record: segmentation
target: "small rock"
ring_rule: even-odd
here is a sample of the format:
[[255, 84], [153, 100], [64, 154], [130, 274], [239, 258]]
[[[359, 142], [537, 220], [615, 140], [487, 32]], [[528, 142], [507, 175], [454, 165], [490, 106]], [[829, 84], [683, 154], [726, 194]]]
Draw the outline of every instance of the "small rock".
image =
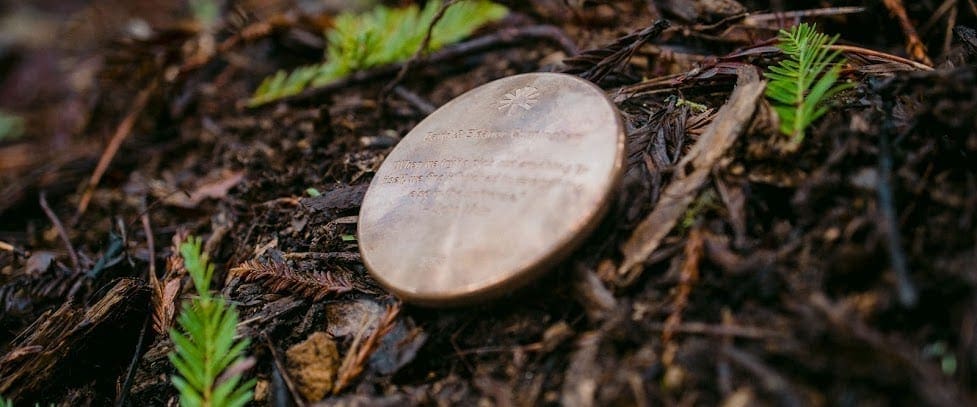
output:
[[877, 169], [868, 167], [870, 168], [863, 168], [853, 175], [850, 179], [851, 184], [856, 187], [870, 191], [873, 191], [877, 189], [879, 182], [879, 175]]
[[722, 407], [744, 407], [756, 404], [754, 398], [753, 392], [750, 388], [744, 387], [737, 390], [726, 398], [722, 403]]
[[287, 350], [286, 355], [289, 373], [294, 380], [298, 391], [306, 400], [313, 402], [323, 399], [332, 389], [340, 362], [337, 347], [332, 338], [324, 332], [315, 332], [304, 341], [293, 346]]
[[25, 274], [32, 275], [40, 274], [46, 272], [56, 257], [54, 252], [37, 250], [33, 252], [27, 260], [25, 266]]
[[257, 380], [254, 390], [254, 400], [258, 402], [264, 401], [268, 399], [269, 389], [269, 382], [266, 380]]

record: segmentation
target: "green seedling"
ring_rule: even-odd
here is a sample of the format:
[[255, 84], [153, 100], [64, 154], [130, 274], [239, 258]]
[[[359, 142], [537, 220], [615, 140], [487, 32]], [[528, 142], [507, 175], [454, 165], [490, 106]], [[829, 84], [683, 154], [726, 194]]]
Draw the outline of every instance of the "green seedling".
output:
[[[325, 63], [300, 67], [289, 73], [280, 71], [264, 80], [254, 93], [249, 104], [255, 106], [296, 94], [310, 87], [320, 87], [338, 80], [354, 72], [377, 66], [406, 61], [420, 48], [442, 2], [437, 0], [427, 2], [424, 8], [420, 9], [415, 5], [402, 8], [389, 8], [382, 5], [365, 14], [341, 13], [334, 19], [334, 27], [325, 33], [327, 46]], [[478, 28], [487, 23], [499, 20], [507, 14], [507, 8], [487, 0], [468, 0], [451, 5], [434, 27], [426, 51], [432, 51], [467, 37]]]
[[209, 290], [215, 267], [209, 261], [208, 255], [202, 252], [200, 238], [191, 237], [179, 247], [185, 267], [192, 279], [197, 295], [194, 299], [183, 304], [181, 313], [177, 319], [180, 329], [170, 329], [170, 335], [175, 348], [168, 356], [179, 374], [172, 377], [173, 385], [179, 390], [181, 407], [242, 407], [252, 399], [255, 380], [243, 382], [241, 374], [228, 372], [229, 368], [244, 362], [249, 340], [234, 340], [239, 316], [235, 309], [222, 298], [213, 296]]
[[803, 23], [793, 27], [790, 31], [781, 30], [778, 37], [779, 41], [778, 47], [782, 50], [786, 58], [777, 65], [771, 66], [765, 75], [768, 80], [766, 95], [773, 103], [773, 107], [779, 116], [781, 132], [791, 137], [793, 142], [798, 143], [803, 140], [806, 128], [815, 120], [824, 115], [829, 110], [826, 101], [852, 85], [845, 83], [837, 84], [843, 60], [838, 51], [829, 49], [839, 37], [830, 37], [817, 31], [816, 26]]

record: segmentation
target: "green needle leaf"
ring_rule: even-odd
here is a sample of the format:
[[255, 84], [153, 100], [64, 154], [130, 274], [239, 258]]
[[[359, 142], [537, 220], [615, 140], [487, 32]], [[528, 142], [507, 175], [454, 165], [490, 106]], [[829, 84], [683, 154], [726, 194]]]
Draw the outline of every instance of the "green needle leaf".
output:
[[191, 237], [179, 247], [184, 263], [197, 291], [197, 298], [183, 304], [181, 313], [177, 319], [178, 329], [170, 329], [170, 336], [175, 348], [168, 357], [178, 373], [172, 377], [172, 382], [180, 393], [181, 406], [232, 407], [242, 406], [250, 401], [255, 380], [243, 382], [240, 374], [230, 376], [221, 384], [216, 383], [216, 379], [234, 362], [243, 358], [245, 350], [249, 343], [248, 339], [234, 341], [238, 319], [237, 311], [222, 298], [213, 296], [209, 291], [214, 269], [207, 255], [202, 251], [200, 238]]
[[793, 27], [790, 31], [781, 30], [778, 37], [779, 42], [778, 46], [787, 57], [777, 65], [770, 66], [764, 76], [769, 80], [765, 94], [772, 102], [781, 122], [780, 131], [791, 137], [795, 143], [803, 140], [806, 128], [815, 120], [827, 112], [826, 101], [851, 86], [837, 83], [843, 60], [838, 51], [832, 51], [829, 47], [835, 43], [837, 36], [829, 37], [817, 31], [816, 26], [803, 23]]
[[[334, 19], [334, 27], [325, 34], [327, 45], [325, 62], [298, 68], [290, 73], [280, 71], [264, 79], [250, 100], [248, 105], [255, 106], [296, 94], [310, 87], [320, 87], [342, 78], [356, 71], [407, 60], [420, 48], [429, 28], [442, 4], [441, 0], [427, 1], [422, 10], [415, 5], [401, 8], [390, 8], [381, 5], [366, 14], [341, 13]], [[505, 7], [487, 0], [468, 0], [451, 5], [434, 27], [426, 51], [432, 51], [464, 39], [484, 24], [502, 19], [509, 12]]]

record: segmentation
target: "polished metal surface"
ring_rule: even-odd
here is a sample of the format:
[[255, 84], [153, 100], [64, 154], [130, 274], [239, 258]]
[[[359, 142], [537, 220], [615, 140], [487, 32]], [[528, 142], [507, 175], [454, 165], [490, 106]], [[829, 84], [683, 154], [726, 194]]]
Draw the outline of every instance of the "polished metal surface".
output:
[[598, 223], [620, 178], [624, 159], [624, 132], [621, 117], [601, 89], [577, 77], [551, 73], [531, 73], [499, 79], [461, 95], [427, 117], [402, 139], [379, 168], [363, 201], [358, 223], [358, 239], [364, 262], [378, 282], [405, 301], [431, 305], [466, 304], [509, 292], [549, 269], [575, 248]]

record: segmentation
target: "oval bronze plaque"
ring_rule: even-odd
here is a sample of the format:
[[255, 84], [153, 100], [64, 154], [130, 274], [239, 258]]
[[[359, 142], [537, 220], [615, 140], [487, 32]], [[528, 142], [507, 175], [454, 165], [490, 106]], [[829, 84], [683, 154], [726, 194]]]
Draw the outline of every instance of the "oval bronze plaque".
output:
[[459, 96], [424, 119], [398, 143], [379, 168], [365, 196], [358, 220], [358, 241], [365, 265], [382, 285], [406, 301], [431, 305], [468, 303], [507, 292], [532, 279], [574, 249], [598, 223], [622, 174], [624, 155], [624, 130], [619, 114], [600, 88], [574, 76], [550, 73], [530, 73], [496, 80]]

